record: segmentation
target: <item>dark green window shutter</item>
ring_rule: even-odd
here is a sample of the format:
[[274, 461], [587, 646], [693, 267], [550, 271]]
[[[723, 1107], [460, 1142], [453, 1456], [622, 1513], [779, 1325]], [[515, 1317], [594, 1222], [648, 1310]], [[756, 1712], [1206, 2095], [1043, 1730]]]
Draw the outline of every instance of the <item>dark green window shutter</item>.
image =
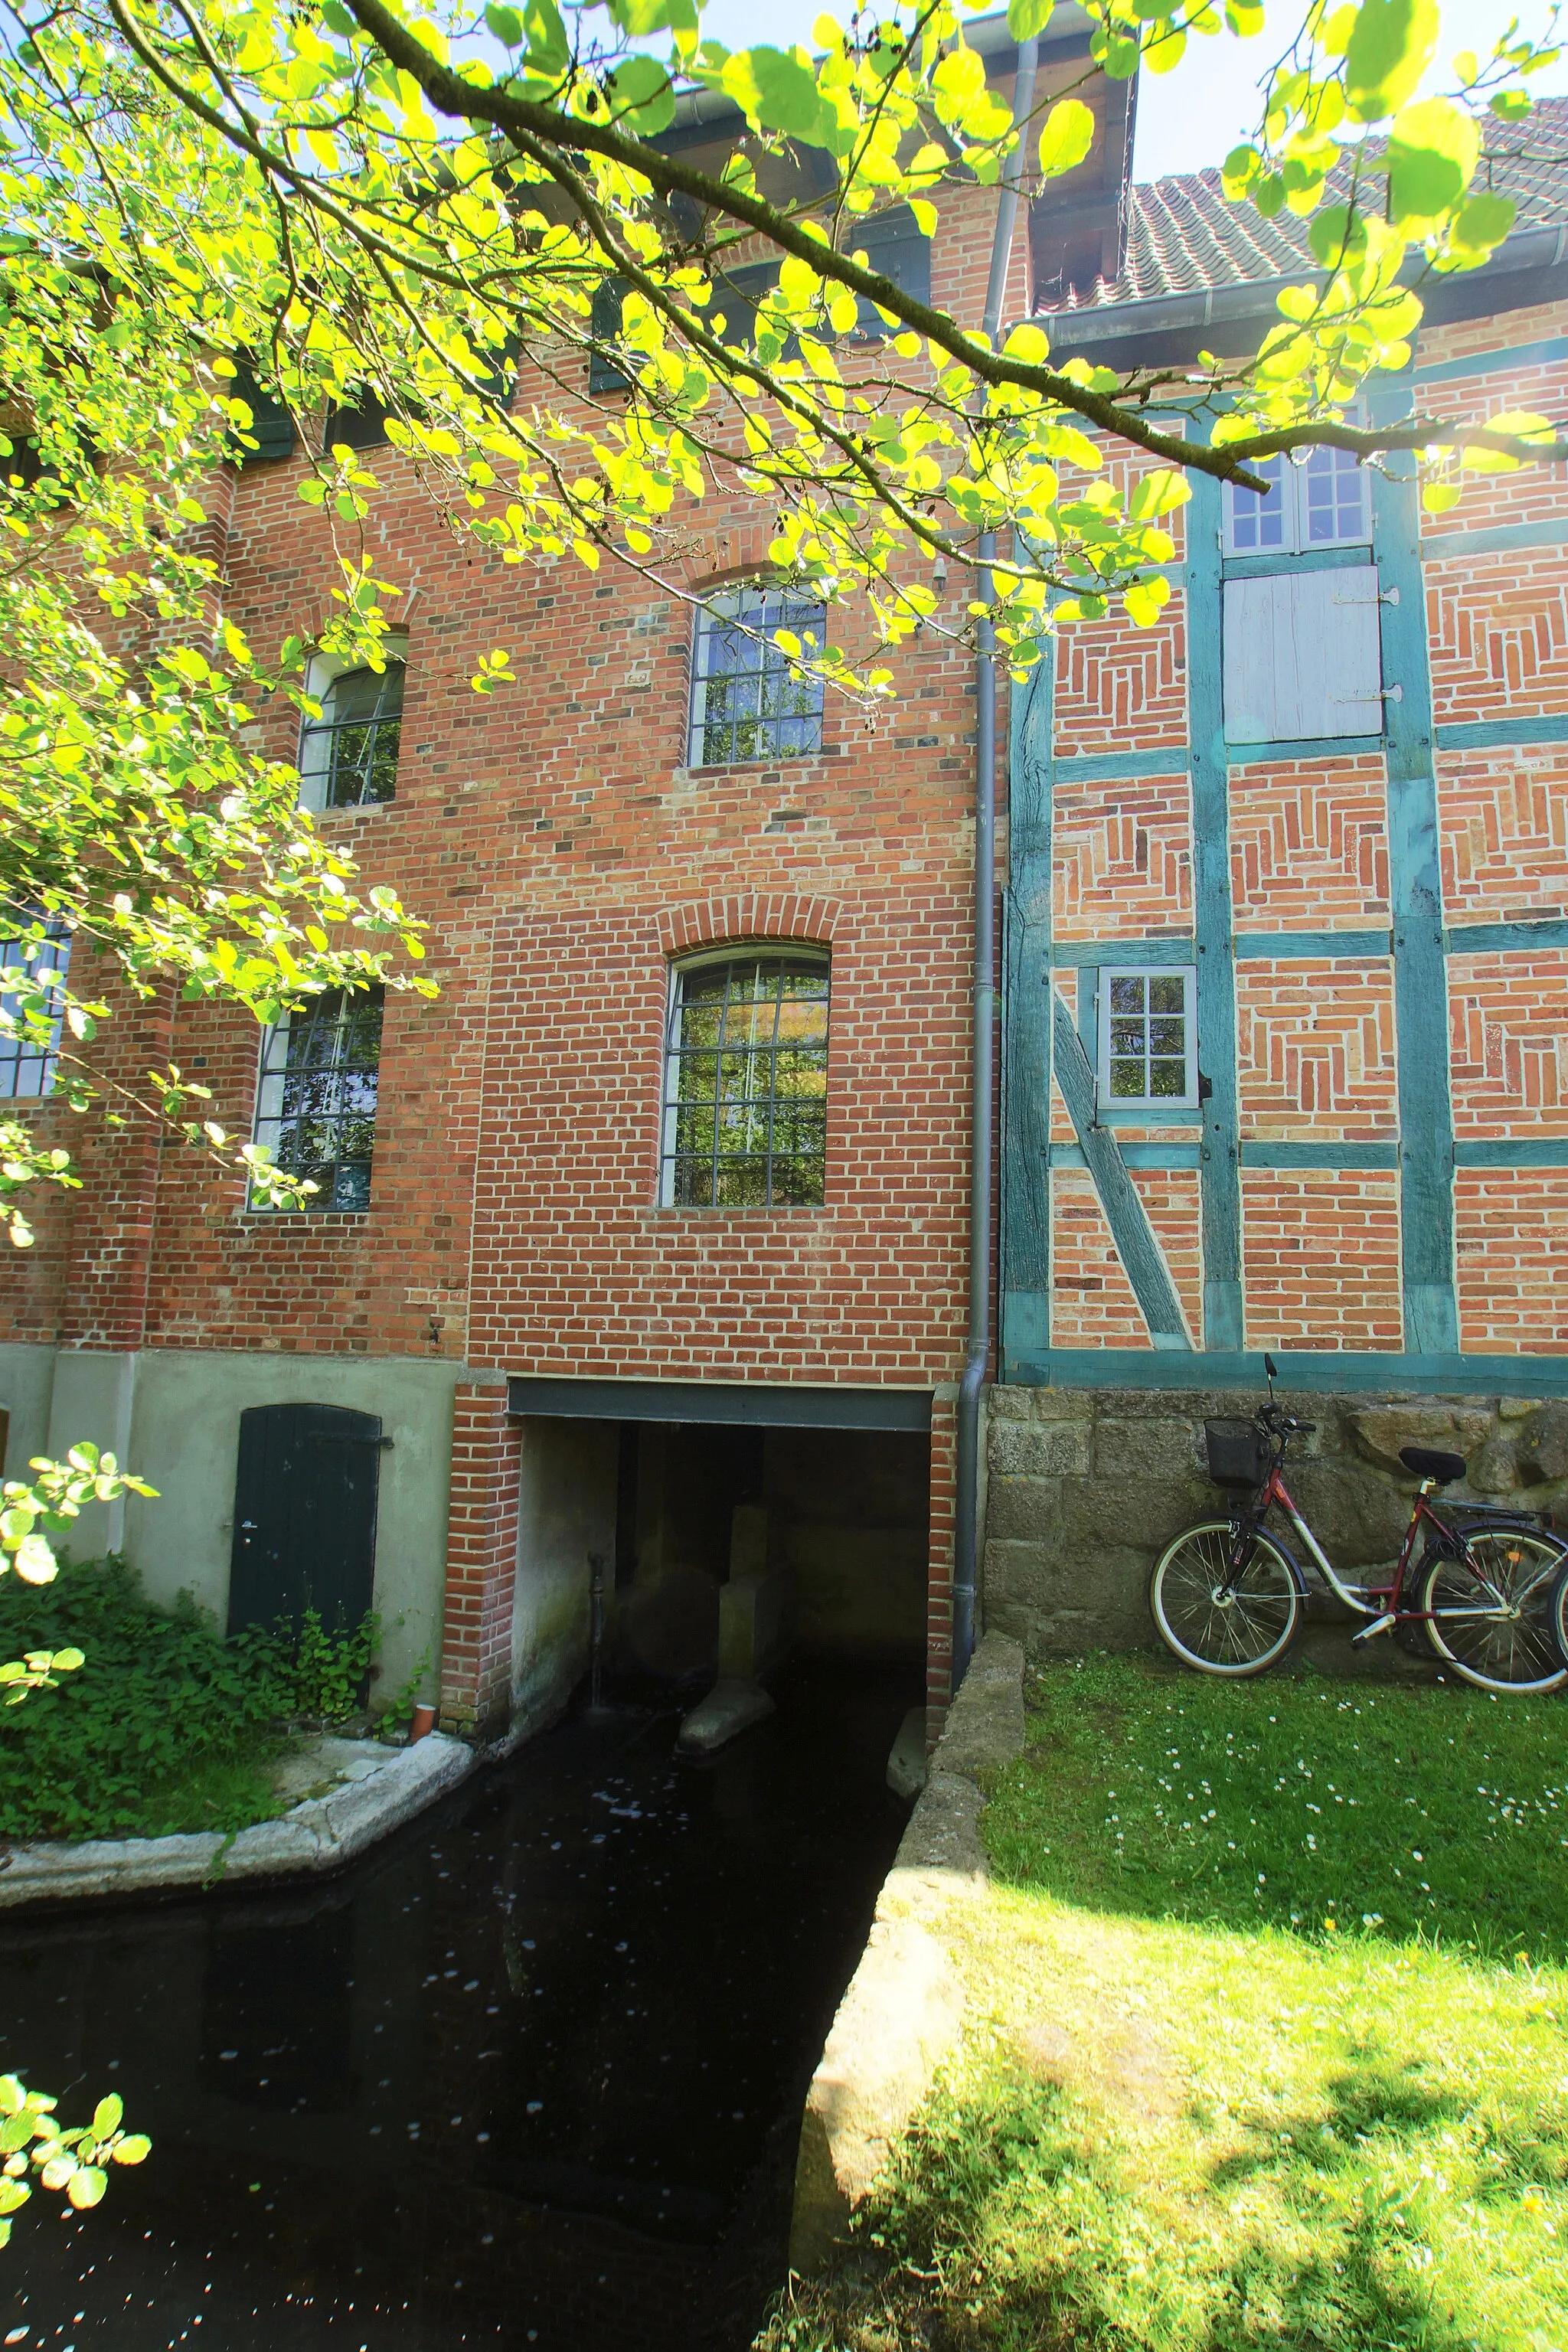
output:
[[[870, 268], [891, 279], [901, 291], [927, 304], [931, 299], [931, 240], [921, 232], [910, 209], [900, 206], [853, 226], [847, 233], [845, 241], [850, 249], [865, 249]], [[874, 302], [859, 297], [856, 335], [882, 340], [897, 331], [886, 323]]]
[[629, 390], [630, 382], [604, 346], [613, 344], [620, 333], [625, 290], [624, 281], [608, 277], [601, 281], [593, 298], [590, 330], [593, 344], [589, 360], [588, 390], [594, 395]]
[[247, 438], [256, 443], [254, 449], [244, 446], [237, 438], [234, 449], [235, 461], [241, 467], [290, 457], [297, 445], [293, 420], [288, 409], [261, 390], [249, 366], [241, 361], [237, 373], [228, 385], [230, 395], [244, 400], [251, 411], [252, 421]]

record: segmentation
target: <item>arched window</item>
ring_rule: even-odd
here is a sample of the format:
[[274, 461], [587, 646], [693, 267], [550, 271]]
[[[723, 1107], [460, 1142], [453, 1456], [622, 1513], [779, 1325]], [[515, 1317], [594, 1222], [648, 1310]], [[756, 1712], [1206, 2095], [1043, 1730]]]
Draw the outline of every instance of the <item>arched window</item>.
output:
[[673, 970], [667, 1046], [661, 1202], [667, 1206], [817, 1206], [824, 1202], [829, 961], [821, 952], [781, 948], [732, 949], [681, 963]]
[[777, 583], [755, 583], [712, 594], [698, 614], [695, 639], [689, 764], [695, 767], [772, 761], [816, 752], [822, 743], [823, 688], [821, 679], [794, 671], [787, 655], [771, 641], [774, 631], [784, 629], [820, 648], [825, 640], [825, 608], [821, 601]]
[[395, 796], [406, 663], [399, 655], [390, 655], [381, 672], [367, 667], [312, 673], [310, 690], [321, 706], [321, 719], [305, 722], [300, 751], [301, 805], [312, 810], [384, 803]]

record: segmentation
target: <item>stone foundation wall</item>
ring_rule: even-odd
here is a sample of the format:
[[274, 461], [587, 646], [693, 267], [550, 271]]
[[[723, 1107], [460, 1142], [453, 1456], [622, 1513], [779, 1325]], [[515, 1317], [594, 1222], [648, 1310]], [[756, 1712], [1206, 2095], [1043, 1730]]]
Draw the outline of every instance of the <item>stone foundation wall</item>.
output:
[[[1157, 1646], [1146, 1603], [1147, 1577], [1159, 1550], [1183, 1525], [1224, 1507], [1223, 1494], [1206, 1479], [1204, 1420], [1250, 1416], [1262, 1400], [1258, 1392], [1096, 1391], [998, 1386], [988, 1396], [988, 1486], [984, 1591], [984, 1623], [1046, 1654]], [[1398, 1551], [1416, 1483], [1398, 1462], [1399, 1447], [1417, 1443], [1464, 1455], [1467, 1481], [1447, 1492], [1458, 1498], [1568, 1513], [1568, 1402], [1492, 1396], [1414, 1397], [1292, 1391], [1280, 1387], [1277, 1400], [1317, 1432], [1292, 1444], [1285, 1475], [1291, 1495], [1341, 1573], [1391, 1560]]]

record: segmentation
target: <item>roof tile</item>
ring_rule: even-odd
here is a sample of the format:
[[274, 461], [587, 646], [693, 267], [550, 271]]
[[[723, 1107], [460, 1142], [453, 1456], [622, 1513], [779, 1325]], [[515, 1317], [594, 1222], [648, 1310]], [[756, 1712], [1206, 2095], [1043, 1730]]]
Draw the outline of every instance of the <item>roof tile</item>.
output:
[[[1121, 275], [1115, 280], [1098, 279], [1091, 292], [1077, 294], [1067, 308], [1105, 307], [1278, 278], [1315, 268], [1304, 221], [1287, 214], [1266, 220], [1250, 203], [1226, 200], [1218, 170], [1205, 170], [1130, 187], [1127, 250]], [[1515, 229], [1561, 226], [1568, 217], [1560, 146], [1568, 131], [1568, 97], [1539, 100], [1525, 124], [1495, 130], [1477, 183], [1513, 197], [1518, 206]]]

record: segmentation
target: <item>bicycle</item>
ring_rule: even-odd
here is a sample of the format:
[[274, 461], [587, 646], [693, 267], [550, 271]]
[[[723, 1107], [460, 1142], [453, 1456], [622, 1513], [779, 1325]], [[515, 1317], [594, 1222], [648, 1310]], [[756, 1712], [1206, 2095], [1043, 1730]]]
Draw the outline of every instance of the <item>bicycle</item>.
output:
[[1234, 1679], [1261, 1673], [1284, 1656], [1301, 1622], [1310, 1584], [1297, 1558], [1264, 1519], [1277, 1507], [1336, 1598], [1368, 1622], [1351, 1637], [1358, 1644], [1407, 1624], [1423, 1624], [1437, 1656], [1465, 1680], [1485, 1690], [1539, 1696], [1568, 1684], [1568, 1544], [1537, 1516], [1483, 1505], [1433, 1506], [1433, 1494], [1465, 1475], [1463, 1456], [1414, 1445], [1401, 1448], [1400, 1460], [1420, 1483], [1398, 1559], [1387, 1583], [1354, 1587], [1339, 1575], [1289, 1494], [1280, 1472], [1290, 1440], [1314, 1431], [1274, 1403], [1276, 1364], [1264, 1356], [1269, 1399], [1251, 1422], [1206, 1422], [1209, 1475], [1215, 1485], [1250, 1494], [1224, 1517], [1197, 1522], [1174, 1537], [1153, 1566], [1148, 1596], [1155, 1624], [1167, 1647], [1190, 1668]]

